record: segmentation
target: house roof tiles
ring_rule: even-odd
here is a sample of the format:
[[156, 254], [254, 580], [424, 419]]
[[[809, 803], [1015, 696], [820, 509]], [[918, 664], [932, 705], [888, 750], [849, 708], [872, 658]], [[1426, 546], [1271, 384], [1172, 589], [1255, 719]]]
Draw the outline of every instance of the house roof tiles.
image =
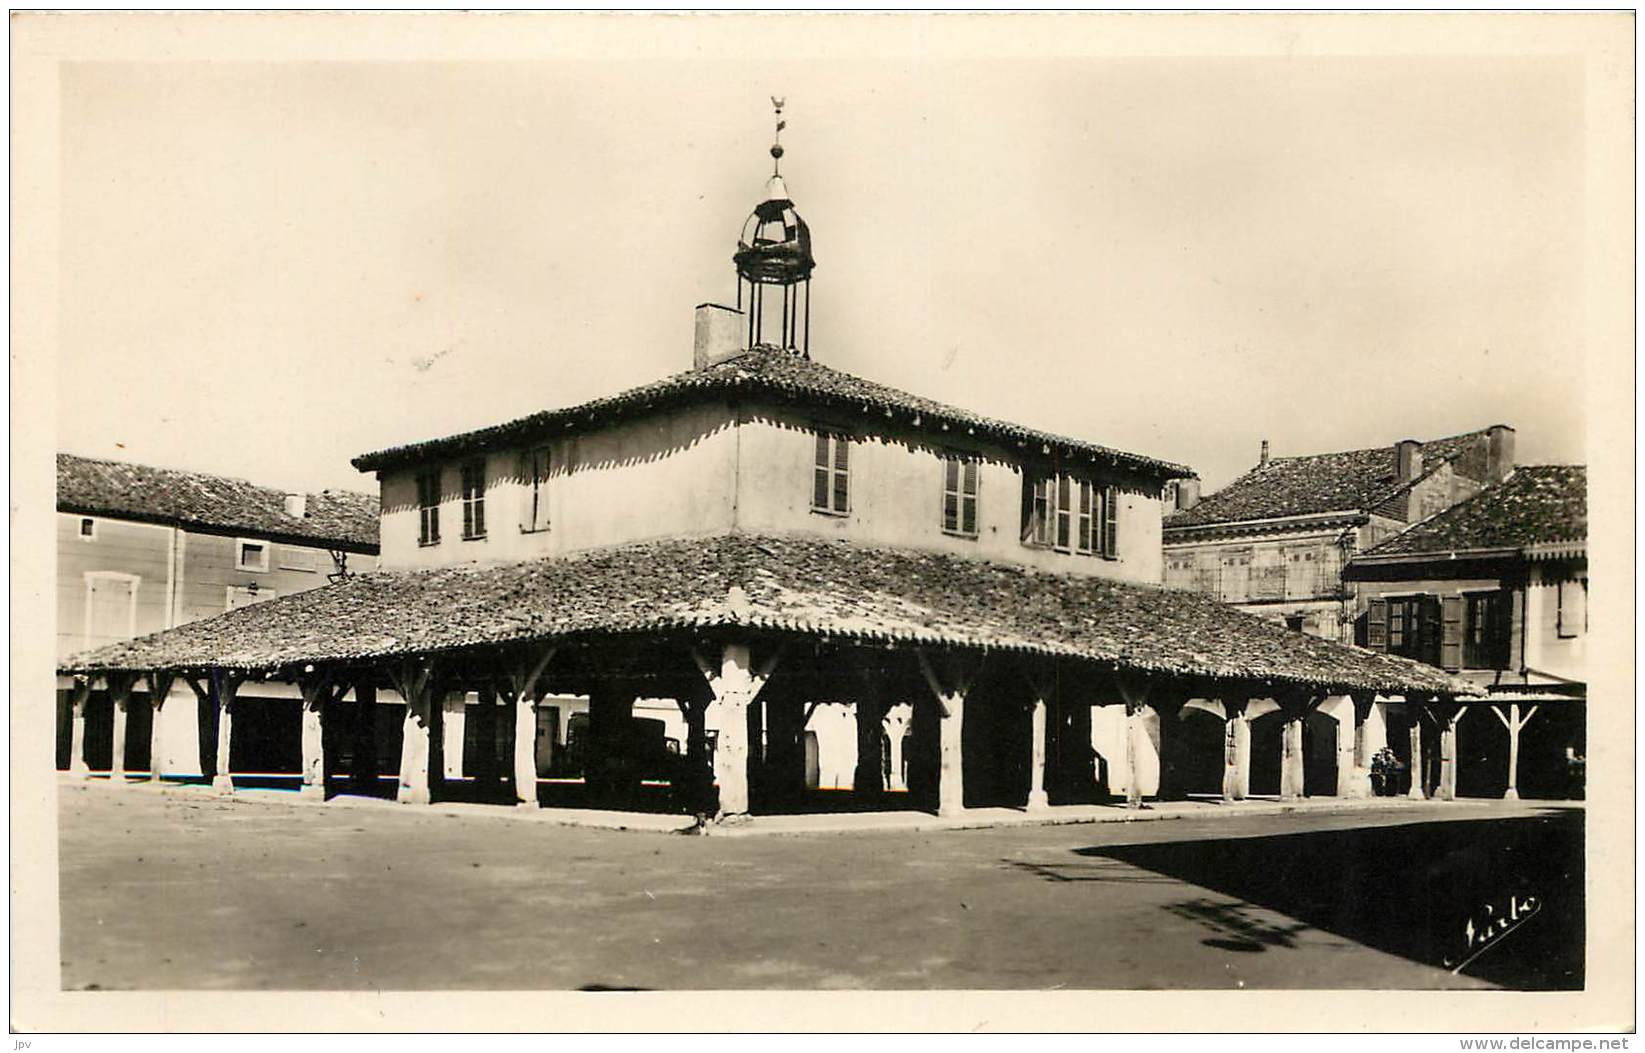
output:
[[1357, 690], [1467, 692], [1468, 686], [1431, 667], [1307, 636], [1192, 593], [929, 553], [818, 539], [731, 534], [705, 539], [659, 541], [600, 550], [561, 559], [364, 574], [67, 659], [64, 672], [220, 667], [269, 672], [315, 662], [377, 659], [481, 646], [582, 636], [741, 626], [852, 640], [975, 647], [1086, 659], [1124, 668], [1196, 676], [1268, 680]]
[[307, 494], [305, 513], [300, 519], [285, 514], [285, 491], [240, 479], [58, 453], [56, 509], [68, 513], [122, 518], [184, 527], [211, 533], [229, 533], [371, 554], [378, 552], [379, 499], [373, 494], [328, 490]]
[[362, 472], [396, 468], [501, 445], [523, 443], [635, 416], [660, 408], [714, 398], [760, 396], [783, 402], [869, 413], [936, 430], [957, 429], [996, 441], [1046, 447], [1064, 454], [1102, 460], [1161, 479], [1194, 475], [1184, 466], [1010, 423], [944, 404], [836, 370], [800, 356], [768, 348], [756, 348], [702, 369], [679, 373], [642, 386], [566, 408], [543, 411], [513, 421], [444, 438], [403, 445], [358, 456], [351, 462]]
[[1587, 530], [1586, 467], [1579, 465], [1520, 466], [1505, 480], [1388, 539], [1362, 554], [1367, 557], [1504, 549], [1527, 549], [1535, 546], [1585, 542]]
[[[1391, 446], [1293, 457], [1277, 457], [1257, 467], [1189, 509], [1171, 513], [1163, 523], [1167, 529], [1222, 524], [1333, 512], [1366, 512], [1392, 498], [1413, 481], [1398, 482], [1395, 447]], [[1488, 433], [1484, 429], [1421, 444], [1425, 476], [1466, 453]]]

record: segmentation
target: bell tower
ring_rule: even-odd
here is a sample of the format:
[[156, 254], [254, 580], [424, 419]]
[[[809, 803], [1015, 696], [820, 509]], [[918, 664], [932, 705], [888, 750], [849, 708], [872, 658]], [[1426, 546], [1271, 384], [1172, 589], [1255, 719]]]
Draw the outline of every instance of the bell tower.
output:
[[814, 267], [809, 229], [793, 205], [779, 168], [784, 152], [779, 135], [787, 125], [782, 116], [785, 100], [773, 97], [776, 130], [770, 151], [774, 170], [765, 187], [765, 197], [746, 221], [733, 259], [738, 275], [738, 309], [747, 311], [747, 348], [765, 346], [793, 352], [809, 359], [810, 278]]

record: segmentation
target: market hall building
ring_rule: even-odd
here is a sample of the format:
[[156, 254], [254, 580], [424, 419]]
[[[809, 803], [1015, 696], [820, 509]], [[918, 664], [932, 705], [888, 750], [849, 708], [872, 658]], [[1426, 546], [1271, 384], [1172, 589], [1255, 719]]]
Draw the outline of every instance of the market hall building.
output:
[[[380, 482], [380, 570], [64, 660], [60, 672], [74, 676], [77, 722], [94, 690], [124, 712], [138, 698], [197, 705], [216, 733], [202, 738], [202, 768], [225, 791], [255, 684], [289, 682], [300, 696], [301, 784], [306, 792], [374, 792], [386, 758], [397, 758], [394, 794], [408, 804], [449, 798], [668, 810], [724, 816], [819, 809], [925, 809], [947, 816], [977, 806], [1044, 808], [1118, 798], [1368, 793], [1383, 709], [1451, 711], [1474, 688], [1437, 668], [1308, 636], [1200, 596], [1161, 587], [1161, 494], [1187, 467], [979, 415], [847, 374], [813, 360], [809, 343], [811, 234], [775, 172], [736, 249], [737, 306], [700, 305], [690, 369], [624, 393], [463, 434], [381, 450], [353, 461]], [[544, 751], [560, 754], [570, 778], [541, 780]], [[577, 719], [546, 722], [541, 709], [565, 705]], [[822, 774], [849, 758], [849, 787]]]

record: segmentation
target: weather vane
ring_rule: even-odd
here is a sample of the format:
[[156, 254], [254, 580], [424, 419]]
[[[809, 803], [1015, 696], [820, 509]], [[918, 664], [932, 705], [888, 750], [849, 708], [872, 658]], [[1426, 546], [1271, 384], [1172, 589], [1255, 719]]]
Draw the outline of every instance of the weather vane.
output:
[[774, 107], [776, 118], [774, 141], [770, 149], [770, 153], [774, 160], [774, 175], [780, 175], [780, 160], [783, 155], [783, 149], [780, 143], [780, 133], [786, 126], [786, 122], [782, 118], [782, 113], [787, 99], [772, 96], [771, 100]]

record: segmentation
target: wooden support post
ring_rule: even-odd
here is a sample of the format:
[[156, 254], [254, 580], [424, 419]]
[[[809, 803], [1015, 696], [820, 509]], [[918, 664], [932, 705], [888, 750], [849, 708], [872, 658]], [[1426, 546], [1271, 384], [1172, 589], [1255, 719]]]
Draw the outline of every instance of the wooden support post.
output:
[[945, 661], [922, 648], [918, 653], [920, 668], [938, 705], [939, 772], [937, 816], [942, 817], [958, 816], [964, 812], [963, 720], [966, 697], [971, 685], [980, 669], [980, 665], [966, 673], [960, 667], [958, 660]]
[[1046, 694], [1036, 688], [1035, 697], [1032, 703], [1030, 720], [1031, 728], [1030, 784], [1026, 807], [1029, 812], [1046, 811], [1049, 807], [1049, 800], [1045, 785], [1045, 775], [1047, 748], [1047, 715], [1048, 703]]
[[91, 678], [75, 678], [70, 698], [71, 736], [71, 748], [68, 773], [75, 778], [88, 778], [90, 774], [89, 766], [86, 760], [86, 719], [91, 687]]
[[427, 805], [433, 800], [430, 784], [430, 763], [434, 722], [440, 718], [439, 709], [432, 704], [433, 668], [425, 661], [407, 660], [391, 668], [389, 674], [406, 705], [398, 783], [397, 802], [404, 804]]
[[376, 685], [365, 678], [368, 674], [364, 674], [354, 687], [356, 703], [354, 731], [353, 769], [350, 782], [354, 791], [375, 795], [378, 791], [378, 760], [376, 730], [377, 705], [376, 696]]
[[536, 703], [543, 693], [541, 686], [545, 672], [555, 653], [555, 648], [547, 647], [536, 653], [522, 656], [505, 667], [499, 685], [499, 693], [513, 711], [513, 754], [511, 771], [516, 807], [538, 808], [536, 741], [537, 734]]
[[853, 778], [853, 792], [856, 797], [874, 799], [880, 797], [885, 790], [883, 774], [881, 744], [884, 731], [884, 719], [888, 708], [882, 700], [865, 693], [859, 696], [855, 703], [854, 710], [857, 735], [856, 757]]
[[1144, 734], [1142, 712], [1147, 702], [1152, 683], [1148, 678], [1128, 673], [1116, 673], [1115, 683], [1125, 707], [1125, 757], [1127, 780], [1126, 808], [1138, 809], [1142, 807], [1143, 798], [1138, 760], [1141, 752], [1139, 737]]
[[1225, 802], [1243, 801], [1248, 794], [1249, 780], [1249, 719], [1246, 712], [1248, 697], [1243, 691], [1225, 691], [1221, 698], [1225, 722], [1224, 735], [1224, 765], [1222, 785], [1222, 794]]
[[741, 641], [724, 644], [716, 666], [695, 649], [692, 656], [713, 693], [718, 710], [718, 739], [714, 759], [714, 773], [719, 792], [717, 820], [722, 821], [749, 812], [748, 768], [749, 746], [747, 724], [749, 707], [755, 700], [775, 667], [777, 656], [773, 656], [757, 670], [754, 665], [750, 645]]
[[1343, 796], [1354, 798], [1366, 798], [1375, 794], [1371, 776], [1371, 752], [1368, 740], [1368, 722], [1375, 703], [1375, 694], [1362, 692], [1350, 695], [1353, 708], [1353, 729], [1351, 771]]
[[161, 783], [163, 774], [163, 753], [161, 729], [161, 718], [162, 708], [175, 682], [175, 673], [157, 670], [147, 673], [146, 678], [151, 707], [150, 742], [149, 755], [150, 761], [151, 783], [157, 786]]
[[445, 778], [456, 780], [465, 776], [464, 762], [464, 750], [466, 735], [467, 691], [460, 688], [443, 692], [442, 706], [443, 714], [441, 726], [442, 736], [442, 773]]
[[1490, 710], [1509, 732], [1509, 756], [1506, 788], [1503, 796], [1504, 800], [1518, 800], [1517, 783], [1517, 773], [1519, 765], [1520, 743], [1520, 733], [1539, 707], [1534, 705], [1521, 717], [1519, 703], [1509, 703], [1509, 714], [1506, 718], [1499, 709], [1492, 707]]
[[113, 711], [113, 721], [109, 780], [111, 785], [117, 788], [123, 788], [127, 785], [126, 766], [126, 755], [128, 716], [132, 689], [136, 681], [135, 673], [111, 673], [107, 678]]
[[1303, 744], [1302, 740], [1303, 716], [1285, 713], [1282, 718], [1284, 722], [1282, 728], [1282, 755], [1280, 801], [1296, 801], [1304, 795]]
[[1421, 723], [1424, 706], [1420, 700], [1407, 695], [1406, 700], [1410, 717], [1409, 737], [1410, 759], [1410, 784], [1407, 794], [1408, 798], [1415, 800], [1425, 800], [1426, 796], [1421, 739]]
[[474, 738], [481, 744], [476, 756], [476, 767], [472, 775], [479, 782], [489, 788], [500, 786], [497, 743], [499, 705], [495, 688], [489, 683], [480, 686], [477, 690], [477, 704], [473, 712]]
[[1365, 795], [1356, 791], [1356, 786], [1364, 789], [1366, 781], [1358, 776], [1356, 771], [1358, 718], [1356, 706], [1352, 698], [1344, 695], [1326, 699], [1331, 706], [1330, 714], [1336, 725], [1336, 778], [1335, 795], [1344, 798]]
[[301, 793], [306, 796], [325, 797], [325, 728], [330, 722], [328, 714], [347, 692], [348, 684], [334, 684], [331, 673], [322, 671], [318, 673], [306, 673], [298, 678], [298, 685], [301, 696], [301, 746], [302, 750]]
[[222, 793], [232, 793], [234, 789], [231, 772], [232, 725], [239, 689], [245, 679], [244, 674], [214, 669], [209, 674], [209, 695], [215, 708], [217, 728], [212, 784], [213, 789]]
[[1308, 713], [1324, 697], [1308, 689], [1295, 689], [1281, 694], [1276, 700], [1280, 705], [1282, 721], [1280, 799], [1285, 802], [1296, 801], [1305, 796], [1305, 764], [1303, 734], [1303, 724]]
[[1452, 801], [1456, 798], [1457, 764], [1457, 735], [1458, 723], [1467, 710], [1467, 706], [1444, 705], [1435, 708], [1435, 715], [1440, 727], [1440, 777], [1436, 795], [1439, 800]]

